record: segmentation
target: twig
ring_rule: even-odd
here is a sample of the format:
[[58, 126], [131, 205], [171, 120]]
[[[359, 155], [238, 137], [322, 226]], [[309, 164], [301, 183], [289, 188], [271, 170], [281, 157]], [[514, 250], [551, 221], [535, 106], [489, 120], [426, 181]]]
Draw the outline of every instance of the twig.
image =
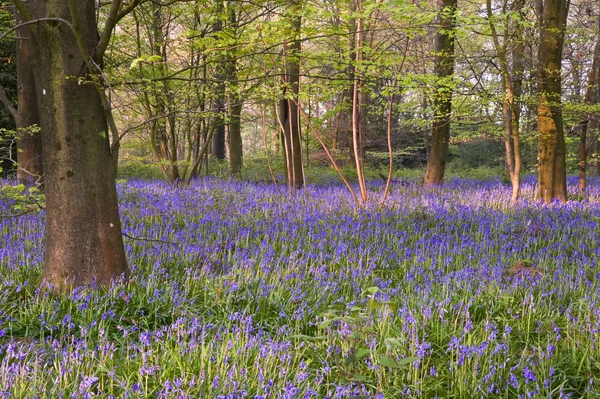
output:
[[20, 217], [33, 212], [37, 210], [35, 209], [31, 209], [24, 211], [17, 214], [0, 214], [0, 218], [15, 218]]
[[171, 245], [183, 245], [180, 243], [174, 242], [161, 240], [159, 239], [154, 239], [143, 237], [134, 237], [129, 235], [125, 233], [122, 233], [123, 236], [133, 240], [139, 241], [158, 242]]

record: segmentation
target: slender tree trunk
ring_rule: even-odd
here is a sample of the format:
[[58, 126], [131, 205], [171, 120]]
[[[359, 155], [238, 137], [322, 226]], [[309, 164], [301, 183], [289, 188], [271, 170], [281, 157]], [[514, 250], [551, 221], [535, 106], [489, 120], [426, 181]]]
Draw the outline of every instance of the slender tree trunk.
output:
[[567, 198], [565, 148], [564, 129], [561, 108], [561, 71], [562, 53], [569, 0], [544, 0], [541, 30], [541, 37], [538, 55], [539, 68], [538, 87], [538, 108], [539, 154], [538, 158], [539, 166], [539, 182], [538, 197], [546, 202], [556, 199], [565, 202]]
[[50, 16], [62, 18], [71, 22], [79, 40], [69, 28], [60, 22], [40, 23], [31, 26], [30, 32], [35, 46], [35, 55], [32, 59], [44, 146], [43, 157], [45, 169], [46, 221], [46, 238], [43, 279], [57, 290], [67, 290], [79, 286], [110, 285], [113, 279], [128, 273], [122, 238], [116, 191], [115, 176], [109, 142], [107, 121], [98, 91], [90, 76], [98, 73], [91, 64], [90, 55], [98, 43], [95, 2], [83, 0], [39, 0], [27, 2], [27, 10], [35, 19]]
[[[287, 99], [283, 98], [278, 102], [276, 110], [279, 126], [280, 135], [277, 138], [276, 143], [281, 146], [283, 155], [286, 180], [289, 185], [293, 178], [291, 174], [293, 169], [290, 163], [292, 159], [291, 149], [287, 143], [290, 143], [291, 139], [290, 134], [289, 109]], [[285, 97], [287, 90], [285, 87], [283, 91]]]
[[236, 94], [231, 97], [229, 129], [230, 145], [230, 172], [231, 176], [236, 176], [240, 175], [243, 161], [243, 152], [241, 132], [241, 120], [242, 102], [240, 96]]
[[[519, 21], [516, 22], [517, 26], [514, 30], [514, 37], [515, 43], [509, 42], [507, 38], [501, 43], [493, 20], [492, 1], [486, 0], [488, 20], [494, 45], [499, 62], [504, 90], [503, 107], [503, 113], [505, 129], [505, 140], [506, 162], [512, 186], [512, 202], [516, 201], [519, 195], [520, 187], [520, 177], [521, 161], [519, 136], [520, 122], [520, 106], [518, 102], [521, 93], [523, 66], [523, 53], [524, 49], [523, 36], [523, 31]], [[516, 0], [512, 6], [522, 16], [524, 5], [524, 0]], [[508, 57], [508, 48], [511, 43], [513, 59], [512, 72], [509, 68]], [[506, 25], [506, 31], [510, 33], [510, 19]], [[506, 2], [503, 8], [504, 13], [506, 6]]]
[[[584, 104], [589, 105], [596, 104], [597, 98], [596, 92], [597, 88], [600, 65], [600, 38], [596, 38], [596, 42], [594, 50], [591, 69], [588, 75], [588, 81], [584, 100]], [[587, 145], [587, 136], [590, 119], [588, 114], [585, 119], [581, 123], [581, 130], [579, 148], [579, 166], [580, 172], [579, 187], [582, 191], [586, 189], [586, 180], [587, 158], [588, 154]], [[598, 24], [600, 30], [600, 19], [599, 17]]]
[[455, 45], [454, 31], [455, 27], [455, 18], [457, 6], [457, 0], [438, 0], [440, 12], [440, 27], [436, 35], [435, 48], [436, 52], [435, 67], [435, 74], [439, 80], [434, 98], [434, 109], [435, 115], [432, 128], [431, 144], [424, 183], [426, 185], [438, 185], [442, 183], [444, 177], [450, 137], [450, 119], [452, 107], [452, 86], [448, 81], [453, 76], [455, 59], [454, 51]]
[[[596, 133], [597, 135], [595, 147], [596, 159], [596, 175], [600, 177], [600, 117], [596, 116], [595, 121]], [[600, 84], [596, 86], [596, 103], [600, 103]], [[599, 81], [600, 83], [600, 79], [598, 79]]]
[[524, 29], [522, 24], [525, 5], [525, 0], [516, 0], [513, 5], [513, 9], [521, 16], [521, 20], [516, 22], [515, 31], [514, 35], [516, 43], [513, 44], [514, 48], [512, 54], [513, 59], [512, 70], [512, 96], [513, 100], [511, 105], [512, 119], [512, 141], [514, 161], [514, 166], [513, 177], [511, 178], [512, 188], [512, 202], [518, 200], [520, 189], [520, 179], [522, 164], [521, 146], [520, 141], [521, 117], [521, 107], [522, 85], [524, 69], [524, 58], [525, 46]]
[[301, 17], [300, 15], [302, 4], [299, 0], [287, 0], [288, 9], [286, 18], [288, 18], [291, 26], [290, 39], [284, 43], [283, 50], [283, 57], [285, 65], [285, 97], [280, 103], [279, 116], [280, 120], [280, 124], [283, 128], [284, 152], [285, 152], [288, 181], [291, 190], [297, 189], [302, 187], [304, 183], [304, 175], [302, 159], [302, 149], [300, 123], [298, 102], [299, 102], [300, 59], [301, 45], [300, 37], [301, 33]]
[[[216, 121], [216, 127], [213, 139], [213, 145], [212, 152], [215, 157], [220, 160], [224, 160], [226, 155], [225, 142], [226, 144], [225, 129], [226, 125], [225, 116], [226, 95], [225, 86], [225, 60], [223, 55], [219, 55], [216, 67], [215, 79], [217, 83], [215, 91], [214, 110]], [[213, 33], [216, 37], [223, 29], [223, 15], [224, 9], [222, 0], [216, 0], [217, 7], [216, 8], [217, 19], [213, 26]]]
[[[241, 131], [241, 124], [242, 100], [239, 92], [239, 88], [237, 72], [237, 62], [233, 54], [228, 53], [227, 80], [231, 87], [231, 92], [229, 96], [229, 111], [230, 117], [229, 121], [230, 175], [235, 176], [240, 175], [243, 161], [243, 151]], [[238, 27], [234, 2], [230, 1], [228, 4], [229, 20], [229, 29], [233, 32], [234, 36], [237, 35], [237, 29]]]
[[42, 148], [42, 138], [40, 132], [30, 128], [35, 125], [39, 127], [40, 123], [36, 93], [36, 88], [32, 66], [34, 55], [33, 44], [26, 26], [18, 30], [17, 53], [17, 68], [18, 104], [16, 122], [16, 126], [20, 136], [17, 145], [17, 179], [24, 182], [33, 182], [43, 175]]
[[[176, 117], [168, 80], [164, 79], [158, 82], [151, 94], [144, 91], [142, 95], [142, 102], [150, 117], [161, 117], [152, 122], [150, 144], [155, 156], [160, 162], [160, 168], [164, 178], [172, 184], [180, 179], [180, 174], [178, 164], [178, 155], [176, 131]], [[167, 59], [165, 44], [166, 35], [163, 31], [163, 18], [162, 9], [158, 4], [149, 3], [151, 38], [152, 55], [160, 57], [161, 62], [155, 64], [153, 70], [154, 78], [158, 79], [165, 75]], [[138, 53], [141, 57], [141, 41], [138, 28]], [[140, 64], [140, 76], [144, 75]]]
[[[368, 201], [368, 194], [366, 188], [364, 173], [364, 130], [366, 127], [366, 121], [363, 108], [361, 102], [364, 98], [361, 88], [361, 84], [355, 70], [354, 75], [352, 110], [352, 138], [354, 153], [354, 157], [359, 185], [361, 193], [361, 199], [363, 204]], [[363, 26], [363, 21], [360, 16], [356, 22], [356, 37], [355, 68], [359, 65], [362, 60], [362, 45], [364, 37]], [[361, 10], [361, 0], [357, 0], [356, 5], [357, 12]]]
[[[353, 17], [349, 19], [350, 28], [348, 46], [348, 51], [349, 57], [346, 72], [348, 82], [352, 82], [347, 87], [345, 91], [342, 95], [342, 100], [345, 104], [346, 102], [343, 116], [344, 136], [345, 144], [348, 145], [351, 160], [356, 163], [354, 149], [353, 145], [354, 141], [353, 137], [354, 133], [353, 128], [353, 124], [355, 123], [353, 114], [354, 96], [354, 84], [356, 76], [357, 39], [358, 25], [357, 18]], [[353, 15], [357, 12], [359, 0], [350, 0], [350, 11]]]

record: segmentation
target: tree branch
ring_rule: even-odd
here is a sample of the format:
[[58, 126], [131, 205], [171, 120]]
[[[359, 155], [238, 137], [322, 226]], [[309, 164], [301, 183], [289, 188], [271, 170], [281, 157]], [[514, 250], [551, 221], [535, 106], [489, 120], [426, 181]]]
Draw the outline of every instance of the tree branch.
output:
[[122, 0], [113, 0], [106, 20], [93, 56], [94, 60], [97, 64], [101, 64], [103, 58], [106, 50], [110, 41], [113, 29], [118, 21], [117, 19], [120, 8], [121, 8]]
[[11, 102], [7, 95], [6, 94], [5, 90], [0, 86], [0, 103], [1, 101], [16, 121], [17, 117], [17, 110]]
[[22, 27], [38, 23], [45, 22], [61, 22], [65, 24], [74, 32], [75, 32], [72, 24], [68, 21], [62, 18], [52, 17], [45, 17], [43, 18], [31, 19], [24, 22], [18, 24], [9, 29], [0, 35], [0, 41], [2, 40], [11, 33], [17, 30]]
[[122, 233], [123, 236], [130, 239], [138, 241], [157, 242], [172, 245], [177, 245], [179, 246], [183, 244], [176, 242], [166, 241], [158, 239], [152, 239], [144, 237], [134, 237], [129, 235], [125, 233]]

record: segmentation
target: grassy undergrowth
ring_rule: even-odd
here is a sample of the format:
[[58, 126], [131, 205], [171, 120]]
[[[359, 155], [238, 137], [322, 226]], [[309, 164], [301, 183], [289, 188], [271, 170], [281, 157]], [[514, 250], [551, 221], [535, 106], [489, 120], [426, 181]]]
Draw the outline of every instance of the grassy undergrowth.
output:
[[[598, 268], [600, 182], [592, 181], [588, 194], [577, 194], [578, 201], [546, 206], [533, 201], [533, 183], [525, 183], [523, 200], [516, 206], [509, 205], [509, 189], [497, 181], [452, 180], [442, 189], [423, 189], [417, 185], [394, 185], [386, 207], [355, 210], [343, 187], [311, 186], [295, 198], [288, 199], [269, 185], [205, 180], [177, 189], [160, 182], [130, 181], [119, 185], [124, 232], [133, 237], [157, 239], [164, 242], [125, 239], [133, 277], [129, 283], [118, 282], [110, 291], [78, 290], [68, 297], [38, 290], [43, 252], [43, 214], [0, 220], [0, 397], [79, 398], [99, 397], [340, 398], [358, 397], [399, 398], [519, 398], [600, 398], [600, 387], [595, 379], [600, 374]], [[381, 182], [372, 182], [369, 189], [373, 198], [381, 194]]]

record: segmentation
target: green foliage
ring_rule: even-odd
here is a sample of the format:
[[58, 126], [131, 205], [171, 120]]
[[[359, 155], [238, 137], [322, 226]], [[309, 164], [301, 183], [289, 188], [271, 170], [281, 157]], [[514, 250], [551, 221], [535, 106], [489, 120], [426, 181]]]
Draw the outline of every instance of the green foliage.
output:
[[21, 215], [32, 212], [37, 212], [45, 208], [45, 197], [42, 191], [38, 187], [32, 186], [28, 187], [23, 184], [17, 184], [13, 185], [7, 184], [0, 187], [0, 200], [7, 201], [12, 204], [11, 208], [15, 215]]

